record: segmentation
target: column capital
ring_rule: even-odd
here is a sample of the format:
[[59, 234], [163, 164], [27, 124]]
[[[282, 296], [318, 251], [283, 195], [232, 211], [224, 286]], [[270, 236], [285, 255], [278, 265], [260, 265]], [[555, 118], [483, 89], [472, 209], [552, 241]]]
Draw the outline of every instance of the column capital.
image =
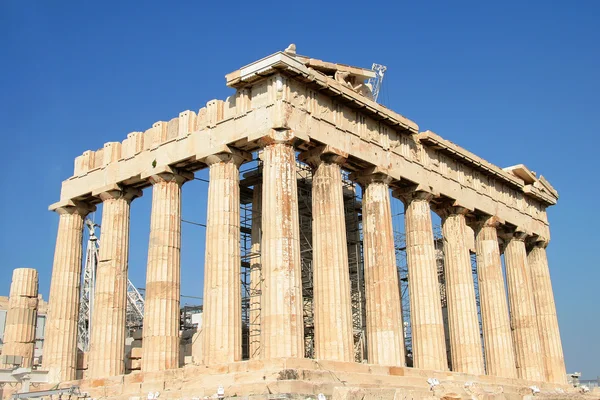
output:
[[529, 237], [527, 241], [527, 246], [528, 250], [530, 250], [534, 248], [541, 248], [545, 249], [548, 245], [550, 240], [540, 235], [534, 235], [530, 237]]
[[120, 199], [122, 198], [130, 202], [134, 199], [143, 195], [143, 192], [139, 189], [131, 187], [128, 187], [117, 184], [111, 184], [96, 190], [92, 192], [92, 195], [99, 197], [103, 201], [110, 199]]
[[294, 145], [298, 141], [310, 142], [307, 133], [297, 131], [290, 129], [271, 129], [267, 132], [263, 131], [257, 134], [248, 136], [248, 141], [255, 141], [263, 148], [273, 144], [283, 144]]
[[226, 145], [220, 151], [214, 154], [205, 157], [199, 160], [210, 166], [221, 163], [233, 163], [238, 167], [245, 162], [252, 161], [252, 154]]
[[334, 163], [341, 166], [344, 162], [345, 163], [348, 157], [348, 153], [342, 151], [338, 149], [328, 145], [323, 145], [325, 146], [320, 146], [301, 153], [299, 156], [299, 159], [314, 168], [318, 167], [322, 162], [329, 163]]
[[466, 216], [474, 211], [474, 210], [464, 206], [458, 205], [458, 203], [451, 201], [446, 202], [442, 202], [437, 204], [433, 203], [431, 207], [434, 212], [443, 219], [453, 215], [461, 215]]
[[49, 206], [49, 210], [56, 212], [60, 215], [67, 214], [78, 214], [83, 217], [87, 216], [90, 213], [96, 211], [96, 206], [86, 202], [71, 200], [63, 200]]
[[497, 228], [502, 225], [505, 224], [505, 220], [504, 220], [497, 216], [483, 215], [476, 215], [473, 217], [467, 219], [467, 224], [475, 231], [482, 228], [486, 227], [490, 227]]
[[387, 168], [377, 166], [373, 166], [364, 170], [354, 172], [350, 174], [350, 180], [357, 182], [364, 187], [372, 183], [382, 183], [389, 184], [394, 180], [389, 174]]
[[147, 179], [153, 185], [157, 183], [166, 182], [176, 182], [180, 185], [194, 178], [194, 174], [190, 172], [177, 169], [177, 168], [166, 165], [161, 166], [156, 166], [149, 170], [148, 170], [141, 174], [141, 179]]
[[420, 184], [416, 184], [397, 189], [392, 192], [393, 197], [395, 197], [399, 199], [406, 205], [415, 200], [425, 200], [429, 202], [434, 198], [438, 197], [439, 193], [433, 191], [430, 186]]
[[532, 234], [526, 231], [523, 228], [517, 227], [511, 229], [509, 228], [505, 228], [498, 231], [498, 236], [506, 242], [511, 240], [524, 241]]

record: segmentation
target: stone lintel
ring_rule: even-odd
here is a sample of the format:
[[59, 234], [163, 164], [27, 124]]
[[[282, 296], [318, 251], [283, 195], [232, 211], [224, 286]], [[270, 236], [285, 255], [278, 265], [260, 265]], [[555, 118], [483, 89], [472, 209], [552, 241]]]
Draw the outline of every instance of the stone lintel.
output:
[[393, 197], [397, 198], [404, 202], [405, 205], [414, 199], [418, 199], [430, 201], [435, 198], [440, 196], [440, 194], [434, 191], [431, 186], [429, 186], [422, 184], [416, 184], [396, 189], [392, 193]]
[[204, 163], [209, 166], [216, 163], [225, 162], [232, 162], [239, 166], [245, 162], [248, 162], [252, 160], [252, 154], [248, 152], [237, 149], [233, 147], [227, 145], [223, 145], [219, 150], [213, 154], [203, 157], [197, 158], [197, 160]]
[[90, 213], [96, 211], [96, 207], [93, 205], [87, 203], [69, 199], [67, 200], [62, 200], [58, 202], [54, 203], [49, 206], [49, 211], [54, 211], [59, 214], [63, 214], [70, 213], [68, 214], [78, 213], [83, 216], [85, 216]]
[[388, 168], [377, 166], [373, 166], [361, 171], [357, 171], [350, 174], [350, 180], [355, 181], [364, 186], [372, 182], [382, 182], [388, 184], [395, 180], [389, 175]]
[[162, 165], [160, 166], [155, 166], [150, 169], [145, 171], [140, 174], [140, 178], [149, 180], [153, 185], [156, 181], [167, 180], [176, 180], [179, 184], [183, 184], [183, 183], [193, 179], [195, 175], [191, 172], [183, 171], [168, 165]]
[[335, 163], [341, 165], [346, 162], [349, 154], [332, 146], [328, 145], [323, 145], [310, 150], [304, 152], [299, 155], [299, 159], [314, 168], [315, 168], [322, 162], [331, 163]]
[[262, 148], [272, 144], [283, 143], [294, 145], [297, 141], [309, 142], [309, 136], [304, 132], [288, 129], [271, 129], [268, 131], [259, 131], [248, 135], [248, 141], [251, 142], [256, 141]]
[[142, 196], [143, 194], [142, 190], [130, 187], [125, 187], [116, 183], [114, 183], [98, 189], [92, 192], [92, 195], [99, 197], [103, 201], [107, 199], [114, 198], [124, 198], [129, 201]]

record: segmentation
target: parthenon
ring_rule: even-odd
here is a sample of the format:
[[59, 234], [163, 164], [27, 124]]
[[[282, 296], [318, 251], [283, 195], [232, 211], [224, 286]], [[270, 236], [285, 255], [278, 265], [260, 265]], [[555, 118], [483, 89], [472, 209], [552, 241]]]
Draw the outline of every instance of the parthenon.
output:
[[[163, 398], [196, 398], [213, 395], [221, 387], [227, 396], [278, 393], [318, 394], [342, 398], [351, 390], [405, 390], [403, 398], [441, 398], [452, 392], [460, 398], [483, 398], [501, 386], [507, 398], [522, 398], [530, 386], [549, 393], [567, 392], [566, 373], [546, 250], [551, 235], [545, 208], [557, 203], [558, 193], [547, 180], [521, 164], [505, 168], [498, 167], [374, 101], [367, 80], [375, 76], [372, 70], [300, 56], [292, 46], [226, 75], [226, 84], [236, 92], [225, 101], [213, 100], [197, 111], [184, 111], [171, 120], [155, 122], [148, 130], [129, 133], [122, 142], [109, 142], [97, 151], [86, 151], [75, 159], [73, 175], [62, 183], [59, 201], [49, 207], [59, 219], [49, 301], [49, 310], [42, 368], [48, 371], [48, 384], [70, 385], [75, 381], [94, 398], [130, 398], [158, 390]], [[202, 169], [209, 169], [202, 325], [198, 355], [184, 364], [180, 352], [180, 271], [182, 186]], [[127, 371], [125, 349], [130, 209], [146, 188], [152, 199], [140, 371]], [[84, 219], [102, 203], [102, 233], [86, 377], [78, 376], [77, 324], [80, 296]], [[241, 205], [245, 202], [252, 208], [250, 285], [256, 298], [251, 299], [249, 335], [243, 336], [241, 269]], [[403, 202], [409, 305], [403, 305], [391, 208], [392, 198]], [[310, 235], [311, 295], [311, 327], [306, 326], [305, 310], [302, 232]], [[441, 218], [444, 300], [441, 294], [432, 212]], [[357, 358], [356, 319], [357, 310], [364, 323], [363, 355]], [[310, 209], [310, 230], [303, 228], [302, 207]], [[248, 162], [257, 165], [254, 174], [241, 174], [240, 167]], [[309, 358], [305, 339], [308, 328], [313, 332]], [[301, 190], [309, 190], [310, 203], [303, 206]], [[406, 326], [411, 331], [410, 350], [406, 341]], [[355, 272], [362, 277], [356, 284], [351, 277]], [[476, 257], [474, 282], [471, 254]], [[298, 179], [305, 172], [305, 187]], [[363, 295], [353, 296], [353, 287]]]

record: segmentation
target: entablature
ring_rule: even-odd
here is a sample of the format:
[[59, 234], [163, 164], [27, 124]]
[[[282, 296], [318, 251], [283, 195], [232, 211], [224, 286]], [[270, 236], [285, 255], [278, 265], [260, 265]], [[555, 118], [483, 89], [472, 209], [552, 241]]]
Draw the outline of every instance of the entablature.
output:
[[182, 171], [192, 172], [207, 167], [203, 161], [209, 155], [219, 153], [226, 145], [246, 151], [258, 149], [263, 138], [275, 132], [290, 131], [299, 150], [308, 150], [317, 146], [328, 145], [348, 154], [344, 167], [348, 171], [360, 171], [373, 166], [387, 172], [393, 179], [392, 186], [399, 188], [409, 185], [424, 185], [445, 198], [452, 199], [466, 207], [501, 219], [544, 237], [550, 237], [545, 207], [556, 203], [557, 193], [545, 179], [520, 168], [504, 170], [429, 131], [419, 133], [417, 124], [343, 85], [335, 79], [309, 67], [294, 57], [280, 52], [251, 64], [227, 76], [228, 85], [237, 89], [237, 93], [225, 101], [213, 100], [197, 112], [185, 111], [169, 121], [159, 121], [143, 132], [131, 132], [123, 142], [110, 142], [97, 151], [87, 151], [75, 160], [74, 176], [63, 182], [60, 201], [85, 201], [92, 204], [101, 201], [92, 194], [99, 188], [114, 184], [139, 188], [151, 186], [145, 177], [155, 168], [174, 167]]

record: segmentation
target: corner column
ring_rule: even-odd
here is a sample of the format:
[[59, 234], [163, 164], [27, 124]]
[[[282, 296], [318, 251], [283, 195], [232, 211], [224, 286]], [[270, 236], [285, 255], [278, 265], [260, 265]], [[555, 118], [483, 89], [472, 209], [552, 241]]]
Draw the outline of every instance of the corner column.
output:
[[413, 363], [416, 368], [446, 371], [448, 367], [437, 267], [435, 256], [430, 204], [433, 194], [427, 191], [408, 188], [397, 192], [405, 205], [405, 223], [406, 245], [410, 299], [411, 323], [413, 354]]
[[245, 161], [251, 160], [251, 155], [229, 148], [228, 151], [207, 157], [204, 162], [210, 167], [207, 212], [206, 248], [204, 274], [203, 347], [204, 365], [234, 362], [241, 360], [241, 321], [241, 294], [240, 271], [241, 266], [240, 251], [240, 205], [239, 166]]
[[[13, 271], [5, 329], [4, 334], [4, 344], [2, 350], [2, 355], [13, 355], [22, 357], [21, 367], [30, 368], [33, 363], [35, 341], [36, 337], [35, 333], [37, 318], [38, 296], [38, 274], [35, 269], [27, 268], [18, 268]], [[7, 365], [3, 368], [12, 368], [12, 365]]]
[[396, 261], [389, 192], [390, 177], [383, 173], [375, 171], [368, 171], [362, 174], [351, 177], [360, 182], [363, 187], [363, 244], [366, 311], [366, 324], [368, 359], [369, 363], [382, 365], [405, 366], [405, 356], [400, 291]]
[[478, 283], [486, 365], [486, 371], [488, 375], [509, 378], [516, 378], [517, 376], [513, 343], [511, 336], [511, 328], [508, 309], [506, 290], [504, 282], [497, 230], [499, 223], [498, 219], [494, 217], [482, 217], [473, 226], [475, 233]]
[[124, 361], [127, 299], [128, 265], [130, 212], [130, 204], [133, 199], [142, 195], [142, 191], [135, 189], [123, 189], [115, 186], [94, 194], [100, 197], [103, 202], [101, 230], [101, 243], [96, 274], [96, 284], [94, 294], [94, 308], [92, 312], [92, 327], [90, 341], [90, 347], [88, 355], [89, 375], [91, 379], [120, 375], [124, 373]]
[[302, 301], [298, 206], [296, 164], [295, 150], [286, 132], [277, 132], [263, 139], [263, 182], [262, 195], [263, 205], [262, 222], [262, 233], [261, 256], [263, 276], [261, 320], [261, 342], [262, 346], [261, 357], [265, 359], [284, 357], [304, 358], [303, 314]]
[[470, 211], [461, 207], [448, 207], [440, 210], [439, 214], [442, 218], [442, 231], [444, 242], [444, 264], [450, 338], [450, 345], [451, 363], [453, 371], [477, 375], [484, 375], [483, 353], [480, 332], [469, 248], [467, 244], [465, 215]]
[[45, 332], [43, 366], [48, 372], [48, 382], [53, 383], [76, 379], [77, 355], [77, 327], [80, 296], [80, 285], [82, 265], [82, 254], [83, 224], [85, 216], [96, 208], [83, 204], [69, 201], [67, 205], [61, 205], [53, 210], [60, 214], [50, 289], [48, 317]]
[[537, 320], [530, 269], [527, 260], [525, 242], [526, 234], [522, 232], [514, 232], [506, 234], [505, 260], [511, 320], [512, 334], [515, 352], [518, 377], [522, 379], [534, 381], [545, 381], [545, 375], [541, 351], [540, 337], [538, 329]]
[[320, 359], [350, 362], [354, 362], [354, 351], [348, 258], [342, 180], [341, 165], [348, 155], [327, 146], [301, 154], [301, 159], [309, 164], [313, 169], [312, 192], [312, 201], [313, 223], [312, 227], [314, 292], [315, 358]]
[[181, 187], [183, 183], [193, 178], [193, 174], [179, 171], [166, 166], [162, 171], [154, 172], [148, 177], [153, 186], [152, 193], [152, 204], [146, 285], [142, 350], [142, 371], [147, 372], [178, 368], [179, 364], [180, 285], [181, 212]]
[[543, 364], [544, 363], [547, 380], [554, 383], [563, 384], [567, 384], [564, 359], [555, 304], [552, 287], [546, 252], [547, 241], [538, 238], [533, 244], [527, 256], [527, 261], [530, 268], [534, 299], [541, 344]]

